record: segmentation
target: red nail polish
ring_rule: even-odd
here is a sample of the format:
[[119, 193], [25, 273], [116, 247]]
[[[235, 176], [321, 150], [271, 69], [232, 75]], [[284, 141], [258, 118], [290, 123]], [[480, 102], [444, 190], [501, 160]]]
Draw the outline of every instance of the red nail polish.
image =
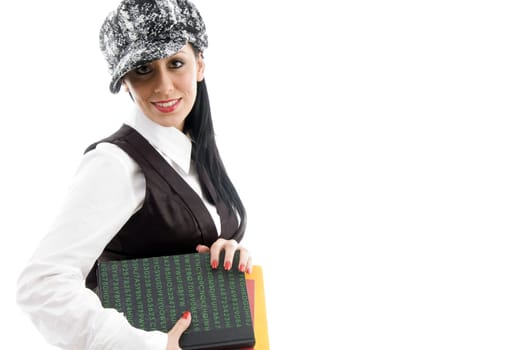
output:
[[226, 270], [230, 270], [231, 266], [231, 262], [227, 261], [224, 263], [224, 269]]
[[211, 264], [211, 265], [213, 269], [217, 269], [218, 265], [218, 261], [217, 260], [213, 260]]
[[244, 264], [240, 264], [239, 267], [239, 271], [241, 272], [245, 272], [245, 265]]
[[183, 319], [188, 319], [190, 315], [190, 312], [189, 311], [185, 311], [182, 316]]

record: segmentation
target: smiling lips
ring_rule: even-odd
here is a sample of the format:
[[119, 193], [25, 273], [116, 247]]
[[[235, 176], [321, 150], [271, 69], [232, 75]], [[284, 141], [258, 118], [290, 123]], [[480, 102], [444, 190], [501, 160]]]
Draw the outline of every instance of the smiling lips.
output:
[[161, 101], [152, 102], [152, 103], [157, 110], [163, 113], [170, 113], [174, 111], [177, 107], [181, 99], [173, 99], [169, 100]]

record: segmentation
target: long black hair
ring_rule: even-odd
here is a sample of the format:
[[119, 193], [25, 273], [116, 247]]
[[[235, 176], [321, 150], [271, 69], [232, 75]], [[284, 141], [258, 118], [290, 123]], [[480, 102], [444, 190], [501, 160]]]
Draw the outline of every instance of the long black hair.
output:
[[243, 236], [246, 225], [246, 212], [243, 204], [237, 192], [226, 171], [218, 150], [215, 139], [215, 134], [211, 114], [209, 98], [205, 81], [204, 79], [197, 83], [197, 93], [194, 105], [184, 122], [183, 132], [191, 137], [193, 143], [192, 150], [192, 158], [195, 163], [198, 170], [201, 168], [205, 171], [215, 189], [220, 200], [226, 205], [229, 210], [237, 212], [240, 220], [239, 228], [233, 237], [239, 241]]

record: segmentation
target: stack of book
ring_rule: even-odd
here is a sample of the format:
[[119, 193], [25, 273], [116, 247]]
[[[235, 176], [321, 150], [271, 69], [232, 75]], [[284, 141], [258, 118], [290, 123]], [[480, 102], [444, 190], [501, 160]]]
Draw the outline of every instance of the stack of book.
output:
[[[132, 326], [146, 330], [169, 331], [185, 310], [192, 313], [192, 323], [179, 340], [185, 350], [199, 349], [206, 350], [221, 349], [268, 350], [269, 346], [262, 266], [255, 265], [250, 275], [233, 269], [229, 271], [210, 268], [210, 254], [188, 254], [126, 260], [101, 262], [98, 267], [98, 293], [104, 307], [114, 308], [123, 313]], [[238, 254], [236, 255], [232, 266], [237, 266]]]

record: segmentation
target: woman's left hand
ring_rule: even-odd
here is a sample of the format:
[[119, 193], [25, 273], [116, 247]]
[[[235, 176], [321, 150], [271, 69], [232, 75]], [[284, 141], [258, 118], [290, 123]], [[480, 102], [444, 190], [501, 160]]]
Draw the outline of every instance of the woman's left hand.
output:
[[228, 240], [220, 238], [214, 242], [210, 248], [204, 245], [198, 245], [196, 248], [197, 252], [201, 253], [210, 252], [210, 262], [213, 269], [218, 268], [219, 257], [221, 252], [224, 251], [224, 262], [223, 267], [226, 271], [231, 269], [235, 252], [239, 250], [239, 262], [237, 269], [242, 272], [251, 273], [252, 267], [252, 260], [249, 251], [238, 243], [236, 240], [232, 239]]

